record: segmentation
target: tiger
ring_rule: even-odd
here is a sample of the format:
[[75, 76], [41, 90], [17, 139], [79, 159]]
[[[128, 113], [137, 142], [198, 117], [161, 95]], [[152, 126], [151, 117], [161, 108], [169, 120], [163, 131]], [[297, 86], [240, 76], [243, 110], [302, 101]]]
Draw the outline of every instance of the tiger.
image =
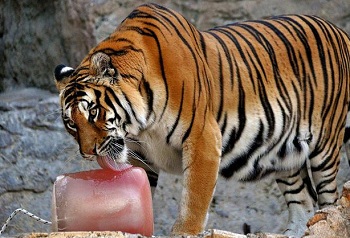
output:
[[244, 181], [257, 181], [270, 174], [276, 181], [286, 201], [289, 217], [284, 234], [301, 236], [305, 230], [307, 221], [314, 213], [315, 209], [335, 204], [338, 198], [336, 181], [344, 135], [349, 102], [350, 59], [349, 38], [345, 32], [331, 23], [316, 16], [292, 15], [273, 16], [262, 20], [247, 20], [200, 31], [178, 12], [157, 4], [144, 4], [132, 11], [109, 36], [94, 47], [76, 68], [63, 65], [56, 66], [54, 73], [62, 110], [62, 119], [66, 129], [78, 142], [81, 156], [86, 160], [112, 159], [116, 165], [129, 164], [142, 167], [146, 170], [153, 194], [157, 185], [159, 172], [182, 174], [182, 189], [178, 214], [171, 230], [172, 235], [197, 235], [205, 230], [210, 205], [219, 176]]

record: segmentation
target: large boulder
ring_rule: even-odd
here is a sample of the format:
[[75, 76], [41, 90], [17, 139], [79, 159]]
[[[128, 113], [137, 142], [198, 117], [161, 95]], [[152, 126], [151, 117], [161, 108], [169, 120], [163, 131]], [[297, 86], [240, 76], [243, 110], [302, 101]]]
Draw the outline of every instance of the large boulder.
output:
[[[332, 22], [350, 34], [350, 19], [349, 15], [350, 9], [350, 1], [346, 0], [323, 1], [315, 0], [304, 1], [286, 0], [282, 2], [279, 0], [253, 0], [249, 1], [231, 0], [202, 0], [204, 1], [188, 0], [173, 1], [171, 0], [152, 1], [173, 9], [181, 13], [193, 24], [200, 30], [204, 30], [219, 25], [227, 24], [238, 21], [266, 18], [273, 15], [290, 14], [304, 14], [317, 15], [326, 19]], [[146, 2], [141, 0], [124, 0], [116, 2], [109, 0], [102, 0], [98, 1], [92, 1], [91, 9], [95, 27], [95, 34], [97, 41], [100, 41], [113, 31], [121, 20], [122, 20], [137, 6]]]
[[61, 63], [77, 65], [96, 42], [93, 33], [93, 28], [88, 9], [88, 5], [87, 1], [81, 0], [75, 1], [71, 0], [65, 1], [58, 1], [13, 0], [9, 1], [0, 1], [0, 91], [21, 86], [23, 87], [34, 86], [54, 91], [53, 72], [55, 65]]
[[[145, 2], [141, 0], [125, 0], [119, 1], [107, 0], [75, 1], [71, 0], [61, 1], [13, 0], [9, 1], [0, 1], [0, 91], [20, 86], [34, 86], [55, 91], [52, 79], [52, 72], [56, 64], [63, 63], [76, 66], [94, 44], [108, 36], [127, 15], [137, 6]], [[285, 0], [287, 1], [271, 0], [264, 1], [256, 0], [250, 1], [206, 0], [202, 1], [186, 0], [175, 1], [167, 0], [158, 0], [157, 2], [180, 12], [192, 23], [200, 29], [204, 30], [214, 26], [243, 20], [263, 18], [274, 15], [293, 13], [303, 13], [317, 15], [326, 18], [346, 31], [350, 33], [350, 1], [346, 0], [322, 1], [315, 0], [303, 1]]]

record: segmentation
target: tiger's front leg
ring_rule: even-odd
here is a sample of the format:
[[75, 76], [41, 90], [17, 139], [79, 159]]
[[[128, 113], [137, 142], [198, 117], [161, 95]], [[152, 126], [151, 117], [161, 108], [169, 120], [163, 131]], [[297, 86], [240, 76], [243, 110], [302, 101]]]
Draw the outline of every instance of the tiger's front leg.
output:
[[179, 207], [179, 214], [175, 223], [172, 229], [172, 233], [175, 235], [182, 234], [194, 235], [200, 233], [205, 229], [207, 214], [210, 205], [217, 181], [221, 154], [221, 136], [219, 128], [215, 120], [207, 120], [203, 125], [203, 121], [199, 124], [193, 125], [191, 133], [187, 139], [183, 144], [183, 151], [182, 155], [183, 165], [183, 185], [181, 199], [181, 203]]
[[171, 232], [175, 235], [180, 234], [194, 235], [203, 231], [205, 227], [207, 213], [215, 190], [216, 180], [217, 182], [221, 153], [221, 136], [219, 128], [215, 120], [213, 119], [193, 125], [190, 135], [183, 144], [182, 161], [183, 159], [183, 185], [181, 199], [181, 203], [179, 207], [179, 214]]

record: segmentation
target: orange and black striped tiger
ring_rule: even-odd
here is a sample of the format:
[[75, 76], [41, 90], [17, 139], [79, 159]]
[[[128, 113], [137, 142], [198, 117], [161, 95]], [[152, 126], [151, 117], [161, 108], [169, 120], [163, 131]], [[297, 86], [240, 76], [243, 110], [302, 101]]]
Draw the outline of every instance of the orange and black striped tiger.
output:
[[87, 159], [113, 159], [116, 164], [130, 163], [144, 167], [148, 172], [150, 183], [155, 188], [159, 170], [183, 174], [183, 188], [179, 213], [172, 230], [172, 234], [198, 234], [205, 228], [207, 213], [219, 174], [245, 181], [256, 180], [273, 172], [289, 207], [289, 222], [286, 234], [302, 235], [307, 219], [313, 214], [315, 201], [320, 208], [338, 201], [336, 179], [349, 101], [350, 59], [350, 42], [347, 34], [330, 23], [315, 16], [295, 15], [278, 16], [265, 20], [241, 22], [214, 28], [207, 31], [199, 31], [179, 13], [155, 4], [146, 4], [135, 9], [109, 37], [94, 47], [76, 69], [60, 65], [55, 70], [56, 83], [60, 93], [63, 121], [69, 133], [73, 135], [79, 144], [82, 156]]

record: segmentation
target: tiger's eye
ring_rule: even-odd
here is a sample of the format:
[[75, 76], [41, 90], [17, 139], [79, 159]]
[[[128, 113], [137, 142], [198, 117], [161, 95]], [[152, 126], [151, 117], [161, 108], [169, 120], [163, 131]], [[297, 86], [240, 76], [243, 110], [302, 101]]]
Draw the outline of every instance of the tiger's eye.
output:
[[96, 116], [97, 114], [97, 109], [95, 108], [96, 109], [92, 109], [91, 108], [90, 113], [92, 116]]
[[69, 126], [74, 127], [75, 125], [75, 124], [73, 120], [69, 120], [68, 122]]

